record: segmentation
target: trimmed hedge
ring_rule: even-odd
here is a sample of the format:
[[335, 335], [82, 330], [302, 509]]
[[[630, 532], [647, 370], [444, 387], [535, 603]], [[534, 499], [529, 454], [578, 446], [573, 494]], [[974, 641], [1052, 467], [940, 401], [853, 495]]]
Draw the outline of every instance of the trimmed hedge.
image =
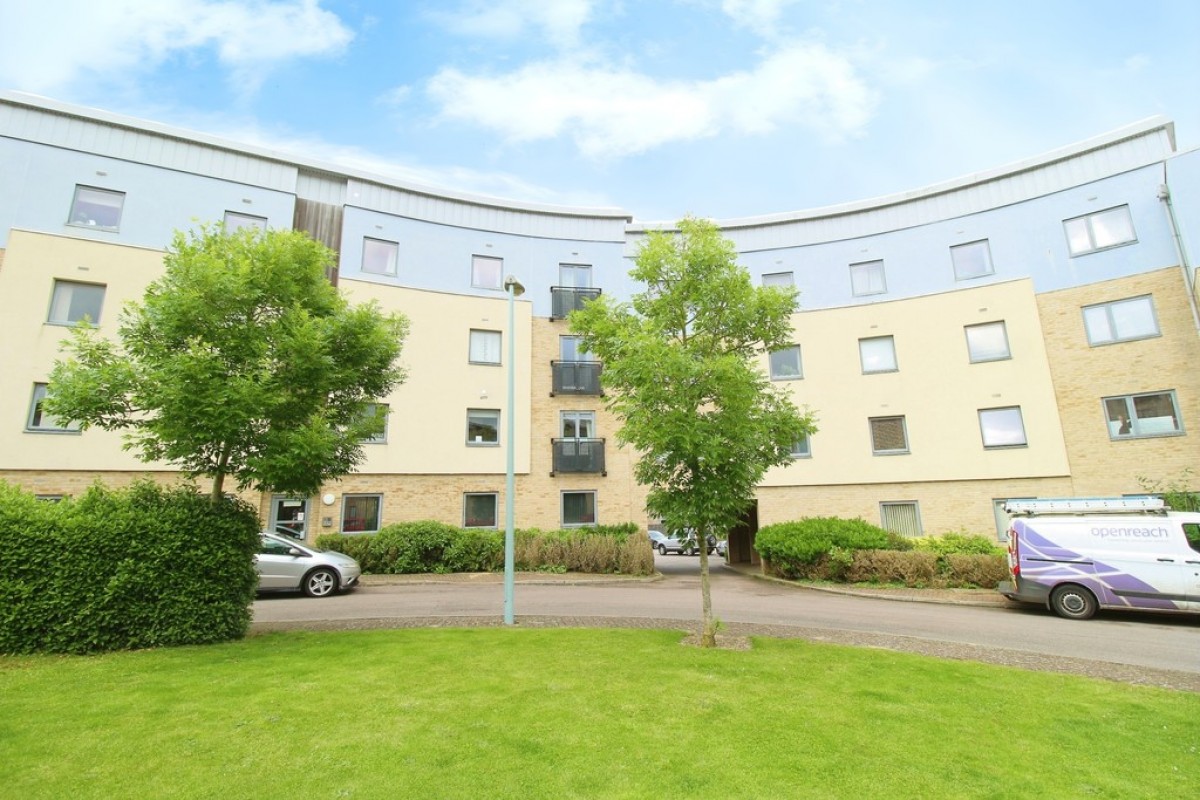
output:
[[[767, 564], [767, 570], [786, 578], [804, 578], [815, 577], [814, 572], [823, 572], [822, 563], [829, 559], [831, 553], [872, 549], [889, 549], [897, 538], [888, 532], [861, 519], [844, 519], [828, 517], [815, 517], [766, 526], [758, 531], [755, 541], [756, 548]], [[844, 552], [838, 560], [846, 564]]]
[[165, 489], [147, 480], [120, 491], [94, 486], [77, 500], [48, 503], [0, 482], [0, 653], [79, 653], [227, 641], [243, 637], [248, 628], [258, 579], [252, 560], [258, 549], [260, 524], [255, 509], [234, 500], [215, 504], [191, 485]]

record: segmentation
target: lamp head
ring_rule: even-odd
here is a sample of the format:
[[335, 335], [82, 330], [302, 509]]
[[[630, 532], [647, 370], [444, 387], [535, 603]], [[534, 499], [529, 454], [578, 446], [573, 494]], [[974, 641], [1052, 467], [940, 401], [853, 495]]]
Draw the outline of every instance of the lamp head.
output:
[[508, 275], [504, 280], [503, 286], [506, 291], [510, 291], [514, 297], [523, 295], [525, 288], [515, 277], [516, 276]]

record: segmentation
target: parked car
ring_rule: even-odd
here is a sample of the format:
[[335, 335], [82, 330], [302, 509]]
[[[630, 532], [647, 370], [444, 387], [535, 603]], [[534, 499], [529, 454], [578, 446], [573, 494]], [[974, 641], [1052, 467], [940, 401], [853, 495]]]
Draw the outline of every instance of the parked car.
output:
[[265, 532], [261, 534], [260, 550], [256, 558], [256, 567], [259, 578], [259, 591], [300, 591], [310, 597], [325, 597], [357, 586], [362, 570], [356, 560], [342, 553], [311, 548], [287, 537]]
[[727, 554], [727, 540], [723, 539], [717, 541], [715, 548], [717, 554], [723, 557]]
[[648, 534], [650, 541], [651, 549], [657, 549], [659, 543], [669, 538], [662, 532], [654, 530], [649, 530]]
[[[675, 532], [658, 541], [655, 547], [662, 556], [671, 553], [683, 555], [697, 555], [699, 551], [694, 533], [690, 529], [680, 532]], [[716, 537], [710, 534], [707, 538], [708, 554], [714, 553], [717, 543]]]

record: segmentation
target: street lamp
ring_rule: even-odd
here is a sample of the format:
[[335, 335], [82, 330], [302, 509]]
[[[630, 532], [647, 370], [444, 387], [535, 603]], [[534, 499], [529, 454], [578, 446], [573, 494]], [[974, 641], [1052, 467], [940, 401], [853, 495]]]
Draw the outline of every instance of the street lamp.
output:
[[508, 422], [506, 429], [505, 558], [504, 593], [504, 625], [514, 625], [514, 582], [515, 560], [514, 519], [514, 482], [515, 400], [515, 344], [514, 299], [524, 293], [525, 288], [514, 276], [508, 275], [503, 284], [508, 296], [507, 400]]

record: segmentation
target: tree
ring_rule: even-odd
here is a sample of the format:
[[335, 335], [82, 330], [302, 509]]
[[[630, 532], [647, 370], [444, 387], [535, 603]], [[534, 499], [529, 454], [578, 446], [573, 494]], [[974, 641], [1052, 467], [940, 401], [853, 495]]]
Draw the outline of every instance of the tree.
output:
[[403, 315], [384, 315], [374, 304], [351, 306], [326, 277], [334, 253], [302, 232], [283, 230], [225, 232], [221, 225], [207, 225], [188, 235], [177, 232], [164, 260], [165, 274], [147, 288], [141, 303], [129, 303], [120, 315], [119, 344], [80, 324], [62, 345], [67, 358], [57, 361], [50, 376], [46, 410], [60, 419], [78, 421], [82, 429], [126, 430], [124, 447], [145, 461], [167, 461], [190, 475], [211, 476], [213, 498], [222, 497], [226, 475], [235, 478], [239, 487], [302, 495], [314, 495], [325, 481], [345, 474], [362, 460], [362, 441], [383, 431], [384, 409], [373, 404], [404, 380], [397, 362], [408, 325]]
[[629, 276], [647, 288], [628, 304], [611, 302], [602, 295], [571, 315], [572, 330], [582, 335], [584, 346], [604, 363], [602, 378], [607, 406], [623, 424], [616, 441], [634, 446], [639, 455], [634, 470], [636, 480], [647, 488], [647, 510], [672, 530], [693, 529], [699, 542], [703, 622], [701, 645], [714, 646], [716, 629], [711, 604], [706, 535], [725, 536], [744, 516], [767, 469], [790, 461], [792, 445], [816, 430], [810, 414], [798, 412], [787, 396], [771, 384], [758, 365], [761, 354], [791, 345], [791, 315], [797, 305], [794, 288], [754, 287], [747, 272], [737, 265], [735, 249], [713, 222], [687, 217], [678, 223], [678, 234], [650, 231], [640, 248]]

